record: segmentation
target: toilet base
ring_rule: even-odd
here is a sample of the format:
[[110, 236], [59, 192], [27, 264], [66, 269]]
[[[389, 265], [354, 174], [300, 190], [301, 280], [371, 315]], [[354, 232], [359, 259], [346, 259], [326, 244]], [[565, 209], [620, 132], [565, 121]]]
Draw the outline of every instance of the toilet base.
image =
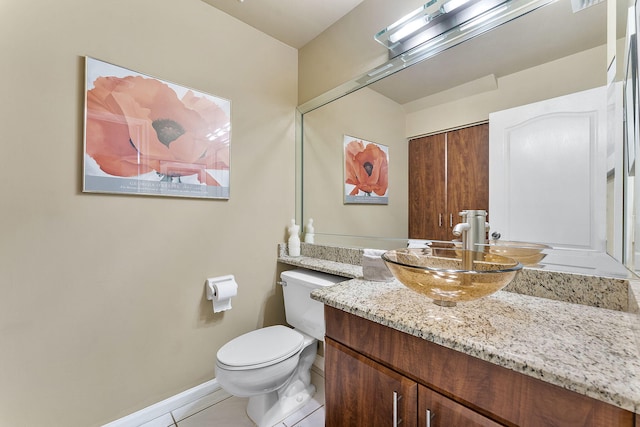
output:
[[309, 385], [304, 389], [290, 396], [278, 397], [278, 392], [273, 392], [256, 396], [250, 397], [246, 410], [247, 414], [258, 427], [270, 427], [274, 426], [307, 404], [311, 399], [315, 392], [315, 386]]
[[317, 352], [317, 341], [310, 337], [306, 336], [306, 346], [300, 354], [300, 361], [296, 371], [287, 384], [278, 390], [269, 393], [257, 395], [250, 397], [247, 407], [247, 414], [258, 427], [271, 427], [275, 425], [304, 406], [313, 396], [316, 390], [315, 386], [310, 383], [310, 369]]

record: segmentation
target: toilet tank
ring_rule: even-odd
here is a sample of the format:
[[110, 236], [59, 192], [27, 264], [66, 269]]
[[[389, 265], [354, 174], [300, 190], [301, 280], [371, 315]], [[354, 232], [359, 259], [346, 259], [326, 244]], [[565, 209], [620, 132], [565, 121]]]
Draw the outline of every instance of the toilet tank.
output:
[[324, 304], [315, 300], [311, 299], [310, 295], [313, 290], [319, 288], [332, 285], [350, 279], [342, 277], [315, 271], [302, 269], [296, 269], [282, 272], [281, 276], [283, 287], [284, 303], [287, 323], [299, 330], [319, 340], [323, 341], [325, 332], [324, 313]]

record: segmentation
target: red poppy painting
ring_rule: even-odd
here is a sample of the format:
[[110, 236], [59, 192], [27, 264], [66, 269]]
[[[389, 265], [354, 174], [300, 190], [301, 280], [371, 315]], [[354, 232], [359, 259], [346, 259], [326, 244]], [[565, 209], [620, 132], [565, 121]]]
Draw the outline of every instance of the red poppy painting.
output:
[[344, 140], [344, 179], [345, 203], [388, 204], [388, 186], [389, 182], [388, 171], [389, 156], [387, 147], [382, 145], [345, 135]]
[[230, 117], [230, 101], [170, 83], [95, 59], [86, 57], [84, 191], [210, 198], [229, 198], [230, 147], [231, 122]]

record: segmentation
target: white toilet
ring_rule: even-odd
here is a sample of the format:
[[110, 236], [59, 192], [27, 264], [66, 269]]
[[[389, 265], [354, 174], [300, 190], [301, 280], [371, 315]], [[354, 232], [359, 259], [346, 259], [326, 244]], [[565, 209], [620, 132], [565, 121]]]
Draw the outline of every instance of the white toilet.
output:
[[299, 269], [281, 272], [286, 319], [295, 329], [280, 325], [268, 327], [249, 332], [232, 340], [220, 348], [217, 354], [216, 369], [216, 378], [221, 387], [231, 394], [241, 397], [249, 397], [247, 415], [260, 427], [272, 427], [306, 404], [315, 392], [315, 388], [310, 382], [310, 370], [317, 352], [317, 340], [323, 341], [325, 330], [323, 304], [310, 298], [310, 294], [313, 289], [330, 285], [349, 279], [309, 270]]

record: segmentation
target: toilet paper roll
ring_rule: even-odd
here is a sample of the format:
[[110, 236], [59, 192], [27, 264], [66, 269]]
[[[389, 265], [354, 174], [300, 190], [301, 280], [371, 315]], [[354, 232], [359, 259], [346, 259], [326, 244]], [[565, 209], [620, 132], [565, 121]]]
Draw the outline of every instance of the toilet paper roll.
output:
[[215, 313], [231, 309], [231, 299], [237, 295], [237, 290], [238, 286], [233, 275], [230, 275], [207, 279], [207, 298], [213, 302], [213, 311]]

